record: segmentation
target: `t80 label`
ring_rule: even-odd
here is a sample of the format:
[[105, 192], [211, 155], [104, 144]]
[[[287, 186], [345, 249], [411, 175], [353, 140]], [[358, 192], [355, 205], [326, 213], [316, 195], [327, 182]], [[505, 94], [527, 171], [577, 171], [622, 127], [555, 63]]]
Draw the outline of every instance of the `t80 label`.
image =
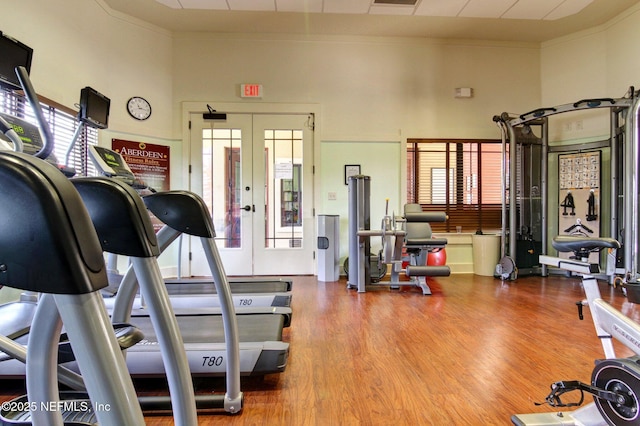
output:
[[224, 361], [224, 357], [222, 356], [203, 356], [202, 359], [203, 359], [202, 366], [205, 367], [217, 367], [221, 365]]

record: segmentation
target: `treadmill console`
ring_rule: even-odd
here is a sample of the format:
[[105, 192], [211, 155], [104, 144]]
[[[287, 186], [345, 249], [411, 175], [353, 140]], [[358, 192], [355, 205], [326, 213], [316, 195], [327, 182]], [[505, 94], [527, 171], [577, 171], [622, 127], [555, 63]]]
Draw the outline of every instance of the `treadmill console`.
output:
[[89, 155], [100, 173], [105, 176], [121, 180], [130, 185], [133, 185], [135, 181], [135, 176], [122, 156], [117, 152], [107, 148], [98, 146], [91, 145], [89, 148]]

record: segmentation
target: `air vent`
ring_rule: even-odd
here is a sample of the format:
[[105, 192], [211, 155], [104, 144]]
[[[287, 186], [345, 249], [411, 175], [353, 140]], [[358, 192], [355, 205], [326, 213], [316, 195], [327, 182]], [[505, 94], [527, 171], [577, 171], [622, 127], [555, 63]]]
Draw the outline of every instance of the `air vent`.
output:
[[386, 5], [403, 5], [414, 6], [417, 4], [418, 0], [374, 0], [373, 4]]

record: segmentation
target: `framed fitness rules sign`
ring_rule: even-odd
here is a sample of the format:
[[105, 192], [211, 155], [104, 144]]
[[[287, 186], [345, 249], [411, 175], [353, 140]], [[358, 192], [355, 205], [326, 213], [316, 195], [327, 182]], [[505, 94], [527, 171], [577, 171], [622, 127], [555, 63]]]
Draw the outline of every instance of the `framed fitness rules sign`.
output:
[[137, 142], [118, 139], [112, 139], [112, 149], [121, 154], [138, 180], [142, 181], [148, 186], [157, 191], [166, 191], [170, 189], [170, 147], [142, 142]]

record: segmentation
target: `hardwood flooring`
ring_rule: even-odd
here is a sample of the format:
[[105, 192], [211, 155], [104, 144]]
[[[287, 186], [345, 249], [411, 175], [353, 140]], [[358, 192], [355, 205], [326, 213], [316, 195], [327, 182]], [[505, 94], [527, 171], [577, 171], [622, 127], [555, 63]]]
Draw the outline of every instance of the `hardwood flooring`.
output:
[[[513, 413], [555, 411], [547, 406], [538, 407], [533, 403], [543, 401], [552, 381], [576, 379], [589, 382], [594, 360], [603, 355], [587, 308], [584, 321], [578, 321], [575, 302], [584, 298], [579, 279], [559, 277], [522, 277], [512, 283], [474, 275], [454, 275], [429, 281], [434, 294], [426, 297], [416, 288], [404, 287], [399, 291], [381, 289], [361, 294], [347, 289], [344, 281], [325, 283], [308, 276], [295, 277], [292, 302], [293, 314], [292, 326], [284, 333], [291, 346], [289, 362], [285, 373], [258, 378], [243, 378], [244, 410], [239, 415], [201, 415], [200, 425], [508, 425]], [[619, 290], [601, 282], [602, 297], [636, 320], [640, 320], [640, 308], [627, 302]], [[223, 380], [200, 379], [195, 382], [198, 392], [222, 391]], [[21, 383], [9, 383], [0, 390], [0, 401], [21, 392]], [[151, 416], [147, 418], [149, 425], [173, 425], [171, 417]], [[156, 391], [163, 386], [158, 381], [139, 383], [144, 391]], [[629, 352], [617, 345], [618, 355], [627, 356]]]

